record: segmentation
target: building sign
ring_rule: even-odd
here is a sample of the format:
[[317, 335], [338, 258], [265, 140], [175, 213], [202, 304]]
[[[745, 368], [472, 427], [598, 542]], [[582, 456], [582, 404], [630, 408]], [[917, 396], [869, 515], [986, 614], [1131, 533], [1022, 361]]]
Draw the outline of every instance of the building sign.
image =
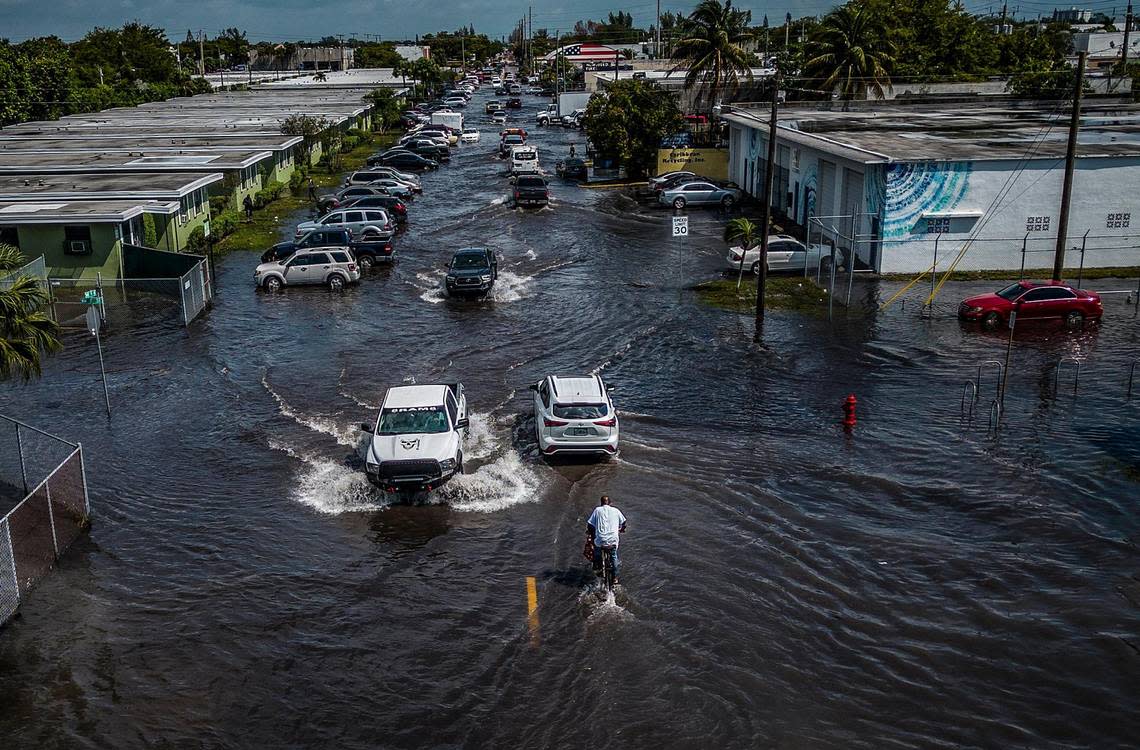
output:
[[658, 150], [657, 169], [656, 174], [662, 174], [666, 172], [682, 170], [692, 171], [704, 176], [714, 179], [724, 180], [728, 179], [728, 149], [666, 148]]

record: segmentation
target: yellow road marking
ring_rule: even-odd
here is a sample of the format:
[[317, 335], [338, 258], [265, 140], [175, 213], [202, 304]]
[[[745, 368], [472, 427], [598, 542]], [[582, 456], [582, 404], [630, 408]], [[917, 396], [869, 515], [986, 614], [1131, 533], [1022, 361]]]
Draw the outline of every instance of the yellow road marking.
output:
[[532, 644], [537, 645], [539, 622], [537, 608], [537, 596], [536, 581], [535, 577], [527, 576], [526, 581], [528, 612], [528, 624], [531, 634], [532, 640]]

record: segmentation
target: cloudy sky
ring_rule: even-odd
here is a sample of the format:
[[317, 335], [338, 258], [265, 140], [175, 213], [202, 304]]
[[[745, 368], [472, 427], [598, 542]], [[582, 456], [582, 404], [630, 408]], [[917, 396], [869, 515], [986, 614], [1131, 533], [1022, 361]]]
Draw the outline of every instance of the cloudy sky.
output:
[[[477, 32], [496, 37], [506, 35], [531, 4], [533, 8], [533, 29], [569, 30], [577, 20], [603, 19], [610, 10], [632, 13], [636, 26], [647, 27], [654, 22], [656, 0], [579, 0], [519, 0], [518, 4], [496, 0], [438, 0], [434, 2], [410, 2], [406, 0], [340, 0], [334, 3], [317, 0], [253, 0], [249, 2], [225, 2], [221, 0], [53, 0], [48, 5], [41, 0], [0, 0], [0, 36], [17, 42], [30, 37], [54, 34], [68, 41], [80, 38], [93, 26], [117, 26], [131, 19], [166, 29], [172, 37], [184, 38], [187, 30], [204, 30], [208, 36], [230, 25], [245, 30], [251, 42], [314, 39], [327, 35], [378, 35], [383, 39], [399, 39], [473, 23]], [[773, 25], [781, 23], [786, 11], [791, 10], [794, 16], [822, 13], [835, 4], [833, 0], [785, 1], [774, 5], [740, 1], [738, 7], [750, 9], [758, 24], [766, 12]], [[697, 1], [662, 0], [661, 9], [688, 12]]]

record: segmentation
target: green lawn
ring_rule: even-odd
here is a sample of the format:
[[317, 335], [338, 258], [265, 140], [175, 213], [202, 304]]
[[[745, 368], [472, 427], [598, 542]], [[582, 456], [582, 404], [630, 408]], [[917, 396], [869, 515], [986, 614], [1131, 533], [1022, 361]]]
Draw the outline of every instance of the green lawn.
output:
[[[279, 233], [283, 221], [295, 219], [304, 220], [307, 210], [312, 208], [307, 189], [304, 185], [295, 193], [287, 191], [279, 198], [253, 213], [253, 220], [249, 223], [241, 223], [235, 231], [215, 244], [215, 253], [224, 254], [235, 251], [262, 251], [279, 241]], [[315, 166], [310, 174], [317, 188], [318, 195], [339, 187], [346, 173], [365, 167], [367, 158], [377, 151], [386, 148], [395, 141], [395, 134], [377, 134], [371, 143], [361, 144], [351, 151], [341, 154], [339, 168], [332, 171]]]
[[[769, 277], [767, 281], [765, 301], [767, 309], [789, 310], [816, 315], [826, 312], [827, 300], [827, 291], [810, 279], [799, 277]], [[746, 276], [738, 291], [736, 279], [720, 279], [701, 283], [693, 287], [704, 304], [733, 312], [755, 314], [756, 278]]]

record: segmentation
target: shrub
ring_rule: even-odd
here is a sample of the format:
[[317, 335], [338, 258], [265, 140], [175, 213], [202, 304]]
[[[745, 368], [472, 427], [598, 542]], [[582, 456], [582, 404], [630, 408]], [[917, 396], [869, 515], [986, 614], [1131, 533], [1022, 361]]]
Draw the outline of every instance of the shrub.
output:
[[240, 223], [240, 218], [236, 210], [229, 210], [218, 214], [211, 222], [211, 234], [216, 240], [221, 239], [233, 233], [238, 227]]
[[340, 149], [343, 154], [351, 151], [356, 148], [360, 141], [359, 138], [350, 135], [345, 137], [341, 142], [341, 147]]
[[230, 196], [213, 196], [208, 199], [211, 213], [212, 216], [216, 216], [226, 210], [230, 202]]
[[144, 246], [150, 248], [155, 248], [157, 244], [157, 231], [153, 215], [149, 213], [144, 213], [142, 217], [142, 221], [144, 240]]
[[198, 226], [190, 233], [186, 241], [185, 247], [185, 251], [189, 253], [200, 254], [206, 251], [207, 243], [204, 231], [203, 226]]

